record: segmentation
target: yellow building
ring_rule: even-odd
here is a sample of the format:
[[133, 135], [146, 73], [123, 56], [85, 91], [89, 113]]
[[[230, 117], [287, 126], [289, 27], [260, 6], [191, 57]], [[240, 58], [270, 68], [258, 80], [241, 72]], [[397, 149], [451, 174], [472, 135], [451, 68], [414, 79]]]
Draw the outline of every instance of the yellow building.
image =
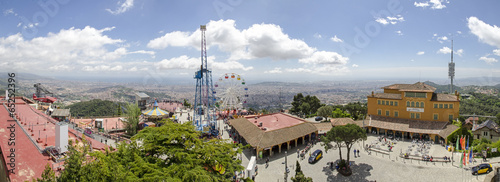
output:
[[413, 84], [395, 84], [383, 87], [384, 93], [373, 93], [367, 97], [368, 116], [369, 122], [367, 127], [370, 132], [380, 134], [409, 138], [415, 138], [435, 141], [437, 144], [440, 140], [445, 141], [446, 137], [458, 127], [449, 124], [449, 121], [458, 117], [459, 113], [459, 94], [445, 94], [435, 93], [436, 88], [421, 82]]

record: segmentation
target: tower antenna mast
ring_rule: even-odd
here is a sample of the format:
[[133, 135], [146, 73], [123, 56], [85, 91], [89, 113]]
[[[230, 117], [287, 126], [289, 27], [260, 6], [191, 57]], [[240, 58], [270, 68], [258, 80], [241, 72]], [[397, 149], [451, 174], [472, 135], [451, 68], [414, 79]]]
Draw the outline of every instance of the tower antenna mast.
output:
[[453, 82], [455, 74], [455, 63], [453, 61], [453, 39], [452, 37], [451, 44], [451, 62], [449, 64], [449, 76], [451, 81], [450, 88], [450, 94], [454, 93], [453, 92]]

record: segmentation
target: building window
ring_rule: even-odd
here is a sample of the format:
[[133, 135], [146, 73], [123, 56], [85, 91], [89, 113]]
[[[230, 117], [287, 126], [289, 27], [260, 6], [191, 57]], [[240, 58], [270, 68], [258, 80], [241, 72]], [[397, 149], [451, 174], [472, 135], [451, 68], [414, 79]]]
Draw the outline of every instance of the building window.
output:
[[426, 98], [426, 93], [414, 92], [405, 92], [405, 97], [413, 97], [422, 98]]
[[434, 104], [434, 108], [438, 108], [438, 104]]
[[433, 118], [434, 120], [438, 120], [438, 114], [433, 114]]
[[488, 132], [486, 131], [484, 131], [483, 134], [483, 136], [488, 136]]
[[420, 119], [420, 113], [416, 113], [416, 119]]
[[420, 102], [420, 107], [423, 108], [424, 108], [424, 102]]
[[380, 108], [377, 112], [378, 115], [381, 115], [381, 111]]
[[443, 108], [443, 104], [439, 104], [439, 108]]
[[378, 105], [382, 104], [381, 103], [381, 100], [377, 100]]
[[382, 100], [382, 105], [385, 105], [385, 100]]
[[390, 111], [386, 111], [386, 116], [390, 116]]
[[395, 103], [395, 106], [398, 106], [398, 101], [395, 101], [394, 105]]
[[393, 101], [390, 101], [390, 105], [393, 106]]
[[397, 117], [398, 117], [398, 111], [394, 111], [394, 116]]
[[415, 107], [415, 102], [412, 101], [411, 103], [411, 107]]
[[415, 117], [415, 113], [410, 113], [412, 119], [416, 118]]
[[449, 120], [453, 120], [453, 115], [451, 113], [449, 116]]
[[407, 107], [410, 107], [410, 103], [411, 102], [407, 101]]
[[444, 108], [447, 109], [448, 108], [448, 104], [444, 104]]
[[449, 108], [452, 109], [453, 109], [453, 104], [449, 104]]
[[418, 102], [416, 102], [416, 107], [420, 107], [420, 103]]

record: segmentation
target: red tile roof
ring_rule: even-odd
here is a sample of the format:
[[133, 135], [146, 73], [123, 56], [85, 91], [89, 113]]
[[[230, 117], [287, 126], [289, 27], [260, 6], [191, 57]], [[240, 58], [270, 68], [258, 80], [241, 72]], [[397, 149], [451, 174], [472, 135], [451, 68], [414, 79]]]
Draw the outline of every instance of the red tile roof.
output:
[[[15, 137], [15, 146], [9, 146], [7, 141], [9, 141], [10, 135], [10, 131], [6, 128], [10, 126], [10, 124], [16, 122], [8, 121], [11, 119], [6, 109], [2, 103], [0, 106], [0, 145], [2, 152], [3, 161], [7, 163], [11, 160], [7, 156], [10, 155], [10, 149], [14, 147], [15, 153], [15, 174], [11, 173], [7, 173], [8, 178], [13, 182], [22, 181], [30, 181], [34, 178], [40, 178], [46, 164], [48, 163], [52, 164], [48, 156], [41, 154], [25, 133], [22, 130], [20, 126], [16, 124]], [[7, 170], [11, 169], [8, 165], [6, 168]]]
[[395, 84], [383, 87], [381, 88], [384, 89], [393, 89], [401, 91], [420, 92], [433, 92], [437, 89], [436, 88], [421, 82], [418, 82], [414, 84]]
[[334, 126], [343, 126], [349, 124], [355, 124], [354, 120], [353, 120], [350, 118], [334, 118], [329, 121], [331, 121], [331, 125]]
[[[9, 179], [12, 181], [31, 181], [31, 179], [40, 177], [47, 163], [53, 164], [53, 163], [46, 154], [41, 153], [47, 146], [55, 146], [55, 125], [58, 121], [46, 115], [42, 112], [33, 108], [20, 98], [16, 98], [16, 113], [19, 118], [19, 123], [16, 124], [16, 144], [15, 148], [16, 162], [16, 167], [15, 174], [8, 174]], [[10, 153], [10, 147], [7, 142], [10, 137], [10, 132], [6, 128], [11, 124], [9, 115], [4, 105], [5, 101], [1, 100], [0, 103], [0, 145], [2, 152], [2, 156], [5, 161], [10, 161], [7, 157]], [[107, 146], [104, 144], [91, 138], [86, 138], [91, 144], [93, 149], [104, 150]], [[82, 134], [70, 128], [68, 130], [68, 138], [81, 140]]]
[[448, 101], [448, 102], [452, 101], [456, 101], [458, 102], [459, 100], [457, 95], [446, 94], [438, 93], [434, 93], [431, 99], [433, 101]]

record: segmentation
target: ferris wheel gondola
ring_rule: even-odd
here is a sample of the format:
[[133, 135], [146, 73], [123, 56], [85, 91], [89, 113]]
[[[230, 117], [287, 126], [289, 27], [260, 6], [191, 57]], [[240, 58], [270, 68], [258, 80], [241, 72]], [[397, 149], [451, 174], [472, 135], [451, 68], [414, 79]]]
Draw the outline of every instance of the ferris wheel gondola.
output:
[[248, 88], [245, 81], [242, 76], [234, 73], [226, 73], [220, 77], [214, 86], [214, 93], [216, 96], [217, 102], [216, 100], [216, 105], [219, 109], [224, 110], [237, 110], [243, 108], [243, 105], [247, 103], [248, 96]]

